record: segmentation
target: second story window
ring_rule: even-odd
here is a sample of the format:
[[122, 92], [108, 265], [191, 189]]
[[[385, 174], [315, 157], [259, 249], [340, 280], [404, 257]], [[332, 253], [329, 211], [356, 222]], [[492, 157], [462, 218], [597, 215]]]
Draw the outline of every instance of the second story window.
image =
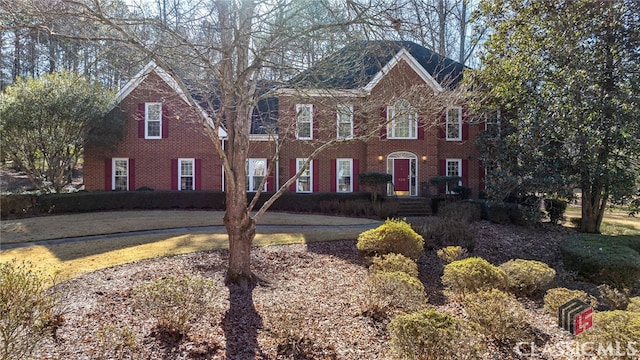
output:
[[313, 139], [313, 104], [296, 104], [296, 139], [307, 140]]
[[162, 103], [145, 103], [145, 138], [150, 139], [158, 139], [162, 138]]
[[353, 106], [349, 105], [337, 105], [337, 139], [353, 139], [353, 120], [354, 116], [353, 111]]
[[458, 141], [462, 140], [462, 107], [452, 107], [447, 109], [446, 116], [446, 141]]
[[407, 101], [401, 100], [395, 103], [394, 106], [389, 106], [387, 109], [387, 137], [390, 139], [417, 139], [417, 114]]

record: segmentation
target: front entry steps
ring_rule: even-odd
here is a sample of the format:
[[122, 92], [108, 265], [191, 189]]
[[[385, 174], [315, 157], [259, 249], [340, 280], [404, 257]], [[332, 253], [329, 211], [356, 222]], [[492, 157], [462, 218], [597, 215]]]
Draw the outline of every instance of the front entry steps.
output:
[[427, 216], [431, 215], [431, 203], [430, 199], [423, 197], [397, 197], [398, 204], [397, 217], [401, 218], [406, 217]]

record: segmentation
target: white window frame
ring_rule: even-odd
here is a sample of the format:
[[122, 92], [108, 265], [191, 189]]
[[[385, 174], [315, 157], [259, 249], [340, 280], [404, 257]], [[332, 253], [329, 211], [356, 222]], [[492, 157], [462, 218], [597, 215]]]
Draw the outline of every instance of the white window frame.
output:
[[[418, 125], [417, 117], [417, 112], [411, 107], [409, 103], [403, 100], [399, 100], [394, 106], [387, 106], [387, 139], [417, 139]], [[409, 132], [408, 136], [400, 136], [396, 134], [396, 126], [400, 119], [405, 119], [408, 118], [409, 124], [408, 128]], [[401, 109], [407, 114], [396, 114], [396, 110]]]
[[[462, 141], [462, 107], [456, 106], [454, 107], [448, 107], [446, 111], [446, 119], [445, 132], [447, 141]], [[449, 128], [455, 126], [457, 127], [457, 132], [456, 136], [450, 136]], [[450, 114], [452, 111], [456, 111], [457, 115], [457, 119], [451, 119]]]
[[[313, 140], [313, 104], [296, 104], [296, 138], [300, 140]], [[309, 136], [300, 136], [300, 129], [302, 124], [308, 124], [309, 130]], [[309, 115], [307, 119], [303, 119], [302, 113], [305, 108], [307, 109]]]
[[[112, 158], [112, 179], [111, 184], [112, 182], [111, 190], [127, 191], [129, 190], [130, 178], [130, 165], [129, 158]], [[116, 162], [120, 161], [126, 161], [126, 174], [125, 176], [119, 175], [126, 178], [126, 189], [116, 189], [116, 181], [117, 173], [116, 175], [117, 170], [116, 163]]]
[[[462, 163], [462, 159], [446, 159], [445, 164], [446, 162], [446, 176], [457, 176], [462, 177], [463, 175]], [[452, 163], [457, 163], [457, 165], [458, 173], [454, 175], [449, 173], [449, 164]], [[447, 181], [446, 188], [446, 190], [447, 194], [451, 194], [453, 192], [449, 189], [449, 185]], [[462, 186], [462, 180], [458, 181], [458, 186]]]
[[[195, 182], [196, 178], [196, 174], [195, 159], [193, 158], [178, 158], [178, 169], [177, 173], [178, 177], [178, 191], [192, 191], [196, 189], [196, 185]], [[192, 182], [192, 189], [182, 189], [182, 179], [189, 177], [182, 174], [182, 166], [183, 162], [191, 162], [192, 174], [190, 175]]]
[[[307, 168], [296, 180], [296, 192], [303, 193], [313, 193], [313, 161], [310, 161]], [[298, 173], [302, 167], [302, 166], [307, 159], [305, 158], [296, 158], [296, 173]], [[300, 180], [303, 178], [308, 178], [308, 190], [303, 190], [303, 182]]]
[[[267, 176], [266, 174], [267, 170], [267, 158], [247, 158], [247, 191], [254, 192], [258, 190], [257, 188], [260, 184], [261, 181], [255, 181], [255, 164], [260, 161], [264, 162], [264, 173], [263, 178]], [[263, 191], [267, 191], [267, 183], [266, 180], [263, 187]]]
[[[336, 111], [336, 116], [337, 120], [336, 135], [337, 139], [342, 139], [346, 140], [353, 139], [354, 133], [354, 109], [353, 105], [338, 104]], [[346, 124], [349, 123], [349, 134], [345, 136], [341, 136], [340, 132], [341, 128], [341, 124]]]
[[[162, 139], [162, 123], [163, 119], [162, 103], [154, 102], [145, 103], [145, 139]], [[152, 106], [159, 106], [159, 119], [149, 119], [149, 108]], [[152, 122], [157, 122], [159, 127], [158, 135], [149, 135], [149, 124]]]
[[[336, 158], [336, 192], [353, 192], [353, 158]], [[340, 163], [348, 163], [349, 175], [349, 179], [348, 188], [343, 187], [348, 184], [341, 184], [342, 177], [340, 173], [341, 168]]]

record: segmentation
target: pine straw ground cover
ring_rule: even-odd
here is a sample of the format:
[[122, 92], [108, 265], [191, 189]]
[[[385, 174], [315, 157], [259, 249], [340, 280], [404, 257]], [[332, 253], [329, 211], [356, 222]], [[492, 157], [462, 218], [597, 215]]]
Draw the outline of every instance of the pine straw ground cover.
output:
[[[331, 242], [254, 248], [252, 256], [254, 271], [263, 281], [251, 290], [224, 286], [223, 281], [228, 253], [224, 250], [209, 251], [139, 262], [86, 274], [60, 284], [56, 288], [64, 303], [64, 322], [55, 333], [55, 337], [39, 349], [37, 359], [355, 359], [391, 359], [387, 320], [377, 321], [362, 315], [361, 303], [367, 269], [355, 246], [355, 241], [335, 241]], [[182, 338], [169, 337], [156, 326], [157, 321], [134, 307], [134, 288], [140, 284], [165, 277], [182, 275], [201, 276], [214, 280], [219, 287], [210, 312], [199, 318]], [[561, 269], [558, 242], [572, 230], [546, 224], [540, 227], [523, 228], [491, 224], [483, 221], [474, 224], [478, 233], [478, 243], [473, 255], [481, 256], [495, 264], [517, 257], [544, 261], [557, 270], [560, 284], [575, 288], [579, 283], [571, 282], [571, 276]], [[419, 262], [420, 278], [425, 285], [430, 307], [466, 319], [466, 314], [459, 303], [448, 301], [443, 295], [439, 279], [442, 273], [442, 265], [433, 250], [428, 250], [425, 257]], [[555, 318], [544, 313], [541, 301], [520, 299], [527, 311], [527, 320], [536, 328], [536, 344], [572, 344], [572, 336], [557, 327]], [[511, 348], [491, 345], [487, 359], [521, 359]]]

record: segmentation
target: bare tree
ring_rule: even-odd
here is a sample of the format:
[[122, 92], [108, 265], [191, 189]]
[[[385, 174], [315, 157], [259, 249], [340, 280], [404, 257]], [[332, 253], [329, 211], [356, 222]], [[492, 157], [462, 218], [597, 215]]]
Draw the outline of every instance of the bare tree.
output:
[[[321, 88], [322, 96], [310, 93], [306, 81], [288, 82], [272, 81], [286, 79], [282, 74], [291, 74], [304, 70], [311, 65], [328, 67], [323, 71], [337, 72], [362, 66], [363, 54], [339, 63], [317, 61], [336, 48], [338, 43], [348, 43], [351, 39], [375, 38], [395, 25], [386, 15], [392, 10], [386, 1], [378, 0], [361, 3], [349, 2], [343, 3], [329, 0], [313, 1], [313, 10], [292, 0], [238, 1], [203, 1], [182, 13], [188, 15], [177, 21], [180, 26], [168, 25], [171, 13], [144, 14], [142, 4], [136, 4], [126, 17], [112, 10], [112, 6], [103, 0], [59, 0], [54, 13], [94, 28], [109, 29], [103, 33], [66, 34], [47, 29], [53, 35], [66, 38], [125, 44], [150, 58], [173, 73], [185, 93], [214, 94], [207, 99], [209, 112], [200, 114], [200, 120], [220, 158], [225, 172], [226, 212], [224, 221], [229, 237], [229, 265], [227, 281], [237, 283], [254, 282], [250, 266], [250, 253], [257, 222], [278, 197], [300, 176], [319, 153], [346, 141], [365, 141], [380, 134], [388, 119], [380, 120], [379, 109], [382, 100], [355, 89]], [[271, 88], [286, 88], [285, 94], [294, 102], [314, 101], [321, 108], [329, 108], [346, 99], [358, 105], [357, 131], [351, 139], [324, 138], [298, 145], [307, 157], [297, 173], [282, 184], [268, 201], [256, 209], [260, 190], [247, 206], [246, 163], [251, 147], [250, 138], [253, 112], [260, 100], [275, 95]], [[402, 78], [402, 91], [382, 94], [387, 102], [404, 97], [424, 118], [421, 122], [422, 128], [435, 125], [444, 106], [455, 101], [455, 94], [447, 91], [416, 85], [414, 79]], [[283, 114], [278, 125], [278, 134], [271, 133], [274, 152], [267, 172], [273, 172], [281, 148], [294, 137], [296, 114]], [[41, 16], [52, 16], [54, 10], [25, 6], [21, 11]], [[227, 132], [224, 148], [219, 138], [222, 128]], [[335, 121], [325, 124], [327, 131], [335, 131]], [[181, 79], [187, 76], [191, 77], [188, 88]], [[397, 48], [388, 47], [377, 50], [397, 51]], [[202, 105], [193, 98], [188, 98], [195, 105]], [[306, 73], [311, 79], [320, 75]], [[161, 11], [167, 10], [163, 1]], [[15, 6], [8, 9], [15, 12]]]

